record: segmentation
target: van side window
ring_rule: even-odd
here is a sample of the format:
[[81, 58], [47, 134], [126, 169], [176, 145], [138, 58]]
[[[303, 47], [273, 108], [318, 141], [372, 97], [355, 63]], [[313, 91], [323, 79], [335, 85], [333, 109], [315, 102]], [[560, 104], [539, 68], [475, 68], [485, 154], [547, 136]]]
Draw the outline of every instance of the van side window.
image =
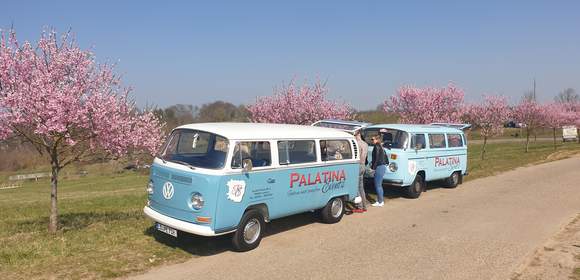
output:
[[426, 148], [426, 144], [425, 135], [423, 134], [414, 134], [411, 140], [411, 148], [414, 149], [424, 149]]
[[445, 148], [446, 146], [445, 139], [445, 135], [443, 134], [429, 134], [430, 149], [431, 148]]
[[328, 161], [349, 159], [353, 158], [352, 152], [350, 144], [347, 140], [320, 140], [320, 148], [322, 161]]
[[462, 138], [460, 134], [447, 134], [447, 138], [448, 146], [451, 147], [463, 147], [463, 142]]
[[294, 141], [279, 141], [278, 145], [279, 165], [295, 164], [312, 162], [316, 162], [317, 158], [316, 159], [315, 141], [311, 140], [298, 140]]
[[243, 160], [247, 159], [251, 159], [253, 167], [263, 167], [271, 165], [271, 154], [270, 143], [265, 141], [257, 141], [253, 142], [239, 142], [235, 145], [233, 154], [231, 167], [234, 169], [242, 168]]

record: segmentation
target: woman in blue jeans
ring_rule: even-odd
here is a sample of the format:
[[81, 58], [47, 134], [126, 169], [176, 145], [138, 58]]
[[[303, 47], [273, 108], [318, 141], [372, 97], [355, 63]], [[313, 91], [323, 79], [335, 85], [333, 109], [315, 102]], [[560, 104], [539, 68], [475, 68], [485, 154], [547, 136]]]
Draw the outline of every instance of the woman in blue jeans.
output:
[[371, 138], [374, 145], [372, 157], [371, 169], [375, 170], [374, 179], [374, 184], [377, 195], [377, 201], [370, 206], [381, 207], [384, 205], [384, 193], [382, 184], [384, 175], [387, 169], [388, 159], [384, 150], [381, 144], [380, 135], [376, 135]]

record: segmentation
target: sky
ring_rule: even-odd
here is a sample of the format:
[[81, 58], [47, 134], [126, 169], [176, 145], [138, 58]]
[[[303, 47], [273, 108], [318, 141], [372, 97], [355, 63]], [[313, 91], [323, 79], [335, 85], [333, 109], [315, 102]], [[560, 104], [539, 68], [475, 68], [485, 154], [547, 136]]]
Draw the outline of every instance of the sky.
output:
[[0, 25], [4, 30], [13, 26], [19, 39], [35, 42], [45, 27], [55, 28], [57, 32], [73, 31], [80, 46], [93, 51], [99, 63], [116, 63], [116, 72], [122, 76], [124, 84], [133, 88], [133, 97], [140, 106], [151, 105], [163, 107], [179, 103], [197, 105], [222, 99], [236, 104], [251, 104], [258, 96], [271, 95], [274, 88], [294, 80], [299, 84], [318, 80], [326, 81], [330, 98], [350, 103], [358, 110], [373, 109], [403, 85], [444, 87], [451, 82], [464, 89], [468, 103], [480, 100], [482, 94], [504, 94], [516, 103], [522, 94], [532, 88], [532, 80], [536, 79], [538, 100], [548, 101], [565, 88], [571, 87], [580, 92], [580, 1], [291, 1], [12, 1], [1, 0], [0, 5]]

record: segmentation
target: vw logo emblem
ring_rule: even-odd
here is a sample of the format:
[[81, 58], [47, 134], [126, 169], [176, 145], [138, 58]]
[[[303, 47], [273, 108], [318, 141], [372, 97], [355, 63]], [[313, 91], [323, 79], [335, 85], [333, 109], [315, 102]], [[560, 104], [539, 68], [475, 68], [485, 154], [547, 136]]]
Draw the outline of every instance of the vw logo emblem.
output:
[[163, 194], [164, 198], [168, 200], [172, 198], [174, 194], [174, 187], [172, 183], [170, 182], [166, 182], [163, 186]]

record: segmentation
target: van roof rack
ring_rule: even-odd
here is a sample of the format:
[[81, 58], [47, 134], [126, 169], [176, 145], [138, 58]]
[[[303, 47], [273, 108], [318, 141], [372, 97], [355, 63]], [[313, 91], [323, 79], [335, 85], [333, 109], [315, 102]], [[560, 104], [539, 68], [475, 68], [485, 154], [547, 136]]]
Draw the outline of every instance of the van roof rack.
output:
[[432, 123], [429, 125], [436, 126], [440, 126], [454, 128], [461, 130], [465, 130], [471, 128], [472, 125], [470, 124], [451, 123], [450, 123]]

